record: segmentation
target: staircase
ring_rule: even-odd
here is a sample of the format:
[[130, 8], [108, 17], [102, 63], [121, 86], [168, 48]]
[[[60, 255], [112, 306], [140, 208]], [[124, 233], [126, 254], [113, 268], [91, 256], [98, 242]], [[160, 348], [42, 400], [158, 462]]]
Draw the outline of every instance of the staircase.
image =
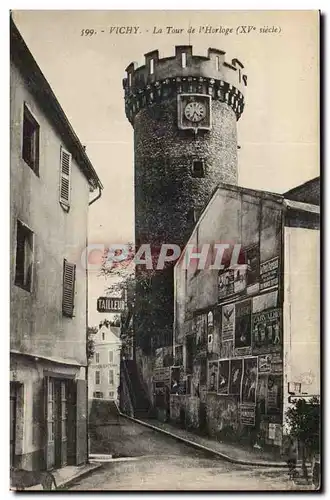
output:
[[136, 363], [134, 360], [121, 360], [121, 372], [123, 379], [127, 386], [131, 401], [133, 409], [134, 417], [139, 418], [150, 418], [152, 415], [152, 407], [146, 390], [141, 382], [140, 377]]

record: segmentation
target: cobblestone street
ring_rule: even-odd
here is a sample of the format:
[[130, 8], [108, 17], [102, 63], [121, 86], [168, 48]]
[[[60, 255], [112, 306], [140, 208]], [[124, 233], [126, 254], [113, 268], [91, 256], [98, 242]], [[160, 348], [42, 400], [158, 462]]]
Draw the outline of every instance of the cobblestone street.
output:
[[169, 437], [130, 421], [120, 418], [117, 425], [97, 427], [93, 434], [91, 446], [91, 453], [107, 453], [122, 457], [121, 459], [106, 463], [95, 472], [72, 485], [71, 490], [212, 490], [288, 490], [292, 488], [292, 484], [288, 479], [287, 470], [279, 468], [253, 467], [237, 465], [218, 459], [207, 456], [202, 451], [198, 451]]

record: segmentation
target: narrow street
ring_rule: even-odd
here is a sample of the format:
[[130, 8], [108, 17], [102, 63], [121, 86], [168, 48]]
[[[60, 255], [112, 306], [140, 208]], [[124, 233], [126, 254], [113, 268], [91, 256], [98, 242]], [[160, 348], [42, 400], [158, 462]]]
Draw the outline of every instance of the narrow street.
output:
[[92, 433], [91, 446], [91, 453], [98, 453], [111, 454], [120, 458], [104, 464], [101, 468], [73, 485], [70, 490], [193, 490], [286, 490], [291, 488], [291, 484], [288, 480], [287, 472], [283, 469], [251, 467], [232, 464], [228, 462], [210, 457], [201, 452], [162, 434], [120, 417], [117, 424], [99, 427]]

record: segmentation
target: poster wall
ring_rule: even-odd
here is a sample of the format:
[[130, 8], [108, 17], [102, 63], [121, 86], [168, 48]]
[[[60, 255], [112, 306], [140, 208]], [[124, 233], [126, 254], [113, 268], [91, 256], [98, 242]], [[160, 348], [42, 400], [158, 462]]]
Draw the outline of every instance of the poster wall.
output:
[[258, 357], [252, 357], [250, 358], [244, 358], [243, 363], [243, 372], [241, 394], [241, 404], [256, 404], [256, 397], [258, 378]]
[[219, 274], [218, 279], [218, 295], [219, 299], [225, 298], [229, 296], [234, 294], [234, 271], [231, 269], [229, 270]]
[[234, 343], [235, 349], [238, 349], [251, 347], [251, 300], [246, 300], [235, 304], [235, 332]]
[[208, 379], [207, 388], [208, 392], [217, 392], [218, 384], [218, 374], [219, 362], [217, 361], [210, 361], [208, 365]]
[[228, 360], [220, 360], [219, 362], [218, 377], [218, 394], [226, 394], [226, 396], [229, 392], [229, 388], [230, 368], [230, 361]]
[[240, 395], [243, 369], [243, 360], [241, 359], [231, 359], [230, 362], [230, 375], [229, 390], [229, 394], [236, 395]]
[[266, 311], [260, 312], [252, 315], [252, 349], [254, 354], [277, 350], [280, 350], [281, 342], [281, 309], [271, 309]]
[[229, 305], [224, 305], [222, 308], [222, 341], [226, 341], [233, 340], [234, 336], [235, 326], [235, 304], [227, 304]]
[[255, 427], [255, 422], [256, 410], [255, 406], [247, 405], [240, 405], [240, 421], [242, 425], [251, 426]]
[[274, 286], [278, 286], [279, 282], [279, 257], [276, 257], [260, 264], [260, 291], [265, 290]]

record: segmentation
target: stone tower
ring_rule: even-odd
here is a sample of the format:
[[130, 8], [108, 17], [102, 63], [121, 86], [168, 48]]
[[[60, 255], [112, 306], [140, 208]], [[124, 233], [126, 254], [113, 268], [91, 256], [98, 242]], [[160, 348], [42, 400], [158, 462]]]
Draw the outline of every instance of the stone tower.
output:
[[[145, 54], [145, 64], [139, 67], [133, 62], [126, 68], [127, 76], [123, 81], [126, 115], [134, 130], [135, 172], [135, 235], [137, 248], [144, 243], [150, 243], [155, 250], [164, 242], [184, 246], [201, 212], [209, 200], [213, 191], [219, 182], [237, 184], [237, 121], [244, 110], [244, 91], [247, 81], [243, 65], [237, 58], [228, 63], [225, 59], [225, 51], [209, 48], [207, 57], [192, 55], [192, 46], [175, 46], [175, 57], [160, 58], [157, 50]], [[171, 345], [173, 321], [173, 266], [163, 271], [157, 271], [148, 289], [137, 290], [135, 327], [137, 344], [147, 351], [151, 346], [158, 347]]]

